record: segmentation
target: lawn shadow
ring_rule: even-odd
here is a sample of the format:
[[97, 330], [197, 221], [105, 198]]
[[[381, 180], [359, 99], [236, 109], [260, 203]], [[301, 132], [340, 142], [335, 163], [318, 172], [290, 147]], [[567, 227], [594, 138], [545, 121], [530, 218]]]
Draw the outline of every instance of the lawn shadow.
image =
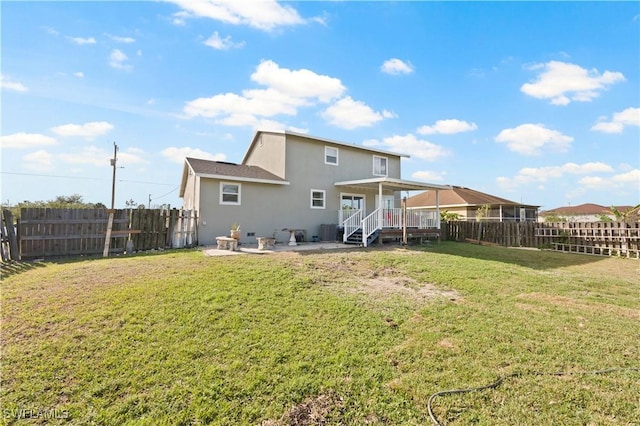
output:
[[43, 262], [39, 261], [8, 261], [0, 263], [0, 280], [4, 280], [4, 279], [9, 277], [15, 275], [40, 267], [44, 267], [47, 265]]
[[411, 250], [431, 251], [470, 258], [508, 263], [533, 269], [542, 270], [553, 269], [565, 267], [585, 265], [603, 261], [608, 258], [605, 256], [600, 256], [570, 253], [557, 252], [550, 250], [541, 250], [533, 248], [528, 248], [493, 246], [487, 246], [461, 242], [446, 241], [439, 244], [435, 244], [427, 246], [411, 246], [407, 248]]

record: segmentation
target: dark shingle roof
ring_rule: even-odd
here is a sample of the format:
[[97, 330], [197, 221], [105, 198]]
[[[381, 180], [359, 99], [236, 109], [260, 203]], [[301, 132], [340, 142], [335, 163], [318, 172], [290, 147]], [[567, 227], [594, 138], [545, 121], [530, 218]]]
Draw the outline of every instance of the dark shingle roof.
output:
[[[485, 204], [492, 205], [524, 205], [519, 203], [464, 187], [455, 186], [450, 190], [439, 190], [439, 206], [465, 205], [476, 206]], [[436, 196], [435, 191], [427, 191], [411, 197], [407, 199], [407, 207], [430, 207], [436, 205]]]
[[185, 158], [196, 174], [212, 175], [217, 176], [226, 176], [232, 178], [238, 178], [253, 179], [285, 182], [286, 181], [276, 175], [256, 166], [243, 165], [239, 164], [192, 158]]

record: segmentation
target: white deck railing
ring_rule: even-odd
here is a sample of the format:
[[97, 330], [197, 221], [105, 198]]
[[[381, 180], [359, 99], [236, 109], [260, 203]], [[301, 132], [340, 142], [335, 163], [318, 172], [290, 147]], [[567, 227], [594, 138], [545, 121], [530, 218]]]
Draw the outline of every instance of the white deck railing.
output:
[[[403, 226], [403, 213], [401, 208], [393, 208], [391, 209], [376, 209], [364, 218], [362, 210], [341, 210], [339, 214], [344, 231], [343, 241], [346, 242], [349, 237], [358, 230], [362, 229], [363, 246], [367, 247], [367, 238], [373, 234], [376, 230], [383, 229], [401, 229]], [[406, 213], [406, 227], [422, 229], [439, 228], [438, 214], [434, 211], [414, 211], [408, 210]]]
[[380, 209], [376, 209], [366, 217], [362, 221], [362, 242], [365, 248], [368, 244], [368, 237], [373, 234], [377, 230], [382, 228], [379, 225], [379, 215]]
[[[343, 242], [347, 241], [348, 237], [362, 227], [362, 210], [349, 210], [348, 212], [352, 214], [344, 219], [342, 223], [343, 223], [344, 231]], [[346, 211], [343, 210], [342, 213], [344, 214]]]

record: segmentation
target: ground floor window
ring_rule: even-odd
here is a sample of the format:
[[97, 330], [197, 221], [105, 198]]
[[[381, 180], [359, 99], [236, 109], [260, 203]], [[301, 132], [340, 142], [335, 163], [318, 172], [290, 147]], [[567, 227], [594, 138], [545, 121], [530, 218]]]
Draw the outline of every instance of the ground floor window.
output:
[[323, 209], [327, 206], [325, 204], [326, 196], [326, 192], [323, 190], [312, 189], [311, 192], [311, 203], [310, 207], [313, 208], [319, 209]]
[[229, 182], [220, 182], [220, 204], [235, 205], [241, 205], [241, 184]]

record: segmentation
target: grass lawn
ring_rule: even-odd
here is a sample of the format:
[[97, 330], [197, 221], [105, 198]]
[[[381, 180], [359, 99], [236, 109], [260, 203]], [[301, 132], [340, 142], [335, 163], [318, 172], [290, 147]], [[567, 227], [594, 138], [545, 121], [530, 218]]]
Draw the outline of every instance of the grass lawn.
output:
[[[492, 390], [435, 397], [432, 410], [442, 424], [543, 425], [640, 425], [640, 262], [633, 260], [481, 246], [446, 242], [432, 247], [403, 249], [399, 248], [208, 257], [195, 250], [129, 257], [40, 264], [8, 275], [1, 282], [2, 357], [0, 391], [3, 423], [12, 425], [29, 416], [29, 423], [133, 425], [246, 424], [265, 426], [315, 424], [430, 425], [427, 407], [429, 396], [441, 390], [482, 386], [508, 374], [519, 373]], [[614, 367], [621, 369], [601, 374], [585, 373]]]

